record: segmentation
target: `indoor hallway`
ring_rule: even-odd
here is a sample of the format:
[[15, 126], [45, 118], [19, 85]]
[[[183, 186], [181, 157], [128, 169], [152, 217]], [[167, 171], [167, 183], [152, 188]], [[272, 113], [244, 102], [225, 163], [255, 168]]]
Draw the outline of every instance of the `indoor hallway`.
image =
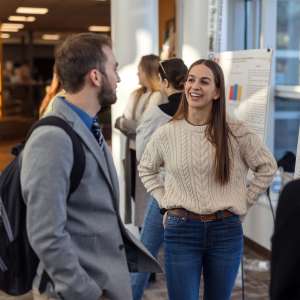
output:
[[[259, 255], [247, 246], [245, 248], [245, 300], [267, 300], [268, 298], [269, 275], [269, 271], [254, 271], [255, 267], [250, 268], [254, 261], [261, 260], [265, 259]], [[158, 274], [154, 283], [150, 283], [148, 288], [145, 290], [145, 294], [143, 300], [163, 300], [167, 299], [167, 293], [165, 281], [163, 274]], [[0, 173], [6, 165], [12, 160], [13, 156], [9, 154], [10, 150], [13, 146], [19, 142], [18, 140], [9, 140], [1, 143], [0, 148]], [[0, 292], [0, 300], [32, 300], [31, 294], [25, 295], [21, 297], [11, 297], [7, 296]], [[242, 290], [240, 286], [239, 286], [234, 289], [232, 300], [242, 300]], [[160, 261], [163, 266], [163, 254], [161, 251], [160, 256]]]

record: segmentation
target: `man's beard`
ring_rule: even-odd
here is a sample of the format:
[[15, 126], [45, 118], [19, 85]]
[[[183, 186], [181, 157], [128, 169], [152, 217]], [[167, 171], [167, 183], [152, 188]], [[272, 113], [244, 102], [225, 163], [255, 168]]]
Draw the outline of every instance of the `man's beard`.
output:
[[107, 78], [106, 74], [103, 74], [103, 82], [101, 90], [98, 94], [98, 99], [99, 103], [101, 106], [101, 108], [105, 108], [110, 106], [115, 103], [117, 99], [116, 94], [116, 93], [112, 88]]

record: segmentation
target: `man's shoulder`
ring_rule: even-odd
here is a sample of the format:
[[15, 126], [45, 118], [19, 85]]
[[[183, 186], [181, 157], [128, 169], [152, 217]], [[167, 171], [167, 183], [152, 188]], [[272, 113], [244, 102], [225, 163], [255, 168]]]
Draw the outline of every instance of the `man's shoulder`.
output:
[[25, 145], [25, 149], [34, 147], [40, 149], [45, 149], [49, 151], [49, 149], [53, 149], [51, 150], [54, 151], [58, 148], [67, 147], [68, 149], [71, 144], [71, 140], [67, 133], [61, 128], [57, 126], [49, 125], [45, 125], [39, 127], [35, 129], [34, 130], [28, 139]]

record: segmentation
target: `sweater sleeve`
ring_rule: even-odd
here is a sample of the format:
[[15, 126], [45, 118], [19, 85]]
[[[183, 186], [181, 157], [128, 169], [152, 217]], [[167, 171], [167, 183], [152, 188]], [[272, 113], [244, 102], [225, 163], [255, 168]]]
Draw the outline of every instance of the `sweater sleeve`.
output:
[[240, 140], [240, 151], [243, 159], [253, 174], [252, 180], [251, 180], [247, 190], [247, 198], [248, 206], [251, 206], [258, 198], [260, 194], [266, 191], [272, 180], [276, 171], [277, 167], [276, 161], [271, 153], [264, 144], [258, 135], [257, 135], [248, 129], [242, 124], [240, 129], [241, 135], [238, 139]]
[[159, 128], [152, 136], [146, 147], [139, 164], [138, 169], [140, 177], [147, 191], [152, 194], [155, 199], [160, 202], [163, 197], [165, 192], [164, 187], [163, 181], [159, 175], [160, 171], [160, 167], [164, 164], [162, 149], [160, 147], [160, 142], [162, 135]]

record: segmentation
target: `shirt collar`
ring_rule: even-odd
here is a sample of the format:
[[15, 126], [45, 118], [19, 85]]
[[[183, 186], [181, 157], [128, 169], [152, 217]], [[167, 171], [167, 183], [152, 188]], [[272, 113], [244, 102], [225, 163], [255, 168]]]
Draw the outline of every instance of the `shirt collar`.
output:
[[90, 130], [95, 119], [97, 119], [97, 116], [93, 117], [92, 117], [86, 112], [77, 106], [69, 102], [65, 97], [61, 96], [59, 96], [64, 102], [65, 103], [77, 114], [86, 126], [87, 126]]

